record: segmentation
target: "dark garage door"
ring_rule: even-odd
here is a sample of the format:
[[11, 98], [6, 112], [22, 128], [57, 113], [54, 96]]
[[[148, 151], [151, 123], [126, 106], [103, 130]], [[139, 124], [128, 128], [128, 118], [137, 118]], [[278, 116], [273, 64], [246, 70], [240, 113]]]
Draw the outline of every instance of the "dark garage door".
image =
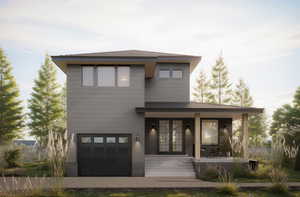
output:
[[78, 170], [79, 176], [131, 176], [131, 135], [119, 134], [120, 135], [114, 134], [115, 135], [107, 134], [79, 134], [78, 137]]

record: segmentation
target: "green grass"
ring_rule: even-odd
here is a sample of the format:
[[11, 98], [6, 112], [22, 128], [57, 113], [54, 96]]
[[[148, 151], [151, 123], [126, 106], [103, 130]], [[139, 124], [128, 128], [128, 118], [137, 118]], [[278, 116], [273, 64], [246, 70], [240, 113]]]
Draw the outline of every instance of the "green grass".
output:
[[[231, 196], [221, 194], [217, 192], [211, 192], [205, 191], [207, 192], [185, 191], [168, 191], [146, 192], [95, 192], [81, 191], [78, 191], [74, 192], [68, 192], [60, 193], [60, 195], [54, 195], [48, 194], [40, 195], [40, 197], [51, 197], [49, 196], [56, 197], [227, 197]], [[285, 197], [281, 195], [283, 194], [278, 195], [265, 191], [261, 191], [257, 192], [239, 192], [236, 196], [243, 197]], [[294, 192], [293, 191], [292, 196], [296, 197], [300, 197], [300, 192]]]
[[21, 176], [27, 177], [27, 176], [31, 177], [35, 177], [50, 176], [50, 173], [49, 168], [47, 164], [47, 162], [41, 161], [42, 162], [37, 162], [25, 163], [21, 166], [16, 168], [9, 168], [1, 169], [0, 175], [8, 176], [23, 177]]

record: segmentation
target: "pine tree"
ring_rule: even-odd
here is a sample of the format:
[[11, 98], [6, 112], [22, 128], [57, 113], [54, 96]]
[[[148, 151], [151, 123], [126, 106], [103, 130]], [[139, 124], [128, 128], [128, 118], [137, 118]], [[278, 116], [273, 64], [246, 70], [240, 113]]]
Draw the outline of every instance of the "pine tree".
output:
[[209, 102], [209, 99], [211, 95], [210, 91], [209, 82], [206, 77], [205, 73], [202, 70], [199, 74], [197, 79], [196, 80], [196, 87], [194, 89], [193, 95], [196, 102], [204, 103]]
[[243, 107], [249, 107], [253, 105], [253, 100], [251, 96], [250, 95], [249, 89], [245, 83], [241, 78], [238, 82], [238, 85], [237, 83], [236, 88], [233, 93], [232, 103], [235, 105], [237, 105]]
[[[266, 135], [267, 125], [266, 120], [266, 116], [263, 112], [263, 114], [257, 114], [249, 116], [249, 140], [250, 144], [257, 146], [263, 143], [264, 139], [268, 136]], [[233, 93], [232, 103], [235, 105], [243, 107], [251, 107], [253, 104], [253, 99], [250, 94], [250, 91], [248, 87], [245, 82], [241, 79], [240, 79]], [[240, 125], [238, 127], [238, 131], [241, 131], [241, 123], [240, 121], [236, 124]]]
[[8, 61], [7, 57], [5, 56], [4, 52], [0, 47], [0, 144], [9, 142], [20, 135], [21, 130], [24, 126], [23, 112], [23, 108], [19, 99], [18, 100], [19, 94], [19, 90], [16, 83], [14, 76], [12, 74], [12, 67]]
[[49, 56], [47, 55], [44, 63], [41, 67], [38, 73], [38, 76], [34, 83], [33, 91], [31, 95], [29, 102], [29, 106], [30, 114], [29, 112], [30, 121], [28, 125], [31, 130], [31, 135], [35, 136], [39, 142], [42, 147], [46, 144], [48, 136], [49, 130], [58, 131], [62, 131], [61, 121], [63, 117], [62, 97], [59, 86], [57, 82], [56, 75], [56, 70], [54, 65]]
[[228, 75], [228, 71], [222, 56], [219, 56], [219, 57], [216, 61], [215, 65], [213, 65], [212, 72], [211, 84], [212, 94], [210, 98], [210, 102], [212, 103], [223, 104], [229, 104], [231, 101], [231, 83], [229, 82]]

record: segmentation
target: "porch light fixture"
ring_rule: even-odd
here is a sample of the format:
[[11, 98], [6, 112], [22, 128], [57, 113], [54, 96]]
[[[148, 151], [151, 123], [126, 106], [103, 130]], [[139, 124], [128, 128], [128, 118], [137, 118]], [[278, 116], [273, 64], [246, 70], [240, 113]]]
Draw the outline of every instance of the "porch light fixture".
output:
[[151, 125], [150, 134], [153, 135], [154, 135], [156, 131], [155, 126], [154, 124]]
[[185, 131], [187, 135], [190, 135], [191, 133], [190, 125], [187, 125]]
[[135, 141], [138, 142], [140, 141], [140, 138], [138, 134], [136, 137], [135, 135]]

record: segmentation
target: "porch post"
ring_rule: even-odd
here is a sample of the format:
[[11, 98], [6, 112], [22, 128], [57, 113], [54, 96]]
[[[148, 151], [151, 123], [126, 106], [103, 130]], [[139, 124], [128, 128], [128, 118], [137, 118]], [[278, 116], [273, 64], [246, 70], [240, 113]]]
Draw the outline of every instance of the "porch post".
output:
[[195, 114], [195, 139], [194, 137], [195, 145], [195, 159], [200, 159], [201, 144], [200, 139], [200, 114]]
[[242, 143], [243, 151], [242, 149], [243, 157], [243, 158], [248, 159], [248, 145], [249, 141], [248, 126], [248, 114], [246, 113], [244, 114], [242, 114], [242, 132], [243, 138], [241, 139], [243, 139]]

